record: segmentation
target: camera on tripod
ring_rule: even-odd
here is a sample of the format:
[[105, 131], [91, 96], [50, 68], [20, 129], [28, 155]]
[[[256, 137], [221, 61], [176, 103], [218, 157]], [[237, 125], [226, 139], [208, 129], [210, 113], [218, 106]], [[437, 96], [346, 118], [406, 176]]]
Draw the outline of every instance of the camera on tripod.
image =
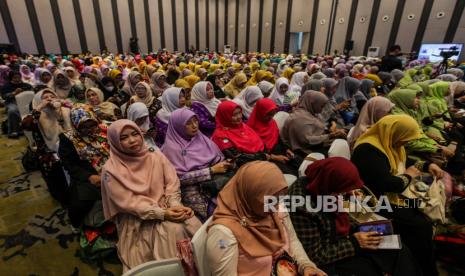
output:
[[448, 59], [453, 56], [455, 56], [459, 55], [458, 47], [454, 46], [453, 46], [449, 48], [440, 48], [441, 52], [440, 51], [440, 56], [447, 60]]

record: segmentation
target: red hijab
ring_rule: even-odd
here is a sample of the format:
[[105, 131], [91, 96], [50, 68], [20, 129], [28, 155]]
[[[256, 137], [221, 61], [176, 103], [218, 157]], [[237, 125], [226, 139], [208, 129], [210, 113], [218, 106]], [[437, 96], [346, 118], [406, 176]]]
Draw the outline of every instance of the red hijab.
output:
[[[306, 172], [306, 176], [309, 182], [305, 188], [308, 190], [311, 195], [328, 195], [345, 193], [363, 187], [363, 182], [360, 177], [357, 168], [347, 159], [340, 157], [332, 157], [317, 161], [316, 161], [307, 167]], [[351, 226], [349, 217], [347, 213], [342, 213], [336, 212], [336, 233], [341, 236], [348, 236]]]
[[261, 139], [254, 130], [242, 122], [237, 126], [232, 125], [232, 118], [234, 110], [237, 108], [242, 109], [239, 105], [231, 101], [225, 101], [219, 104], [216, 114], [216, 128], [211, 139], [217, 144], [221, 151], [230, 148], [235, 148], [239, 151], [246, 153], [255, 153], [264, 150], [264, 145]]
[[278, 109], [278, 108], [274, 101], [268, 98], [264, 98], [257, 101], [247, 123], [247, 125], [253, 129], [260, 137], [265, 145], [267, 151], [271, 151], [275, 147], [278, 142], [279, 136], [279, 130], [276, 121], [272, 119], [268, 121], [264, 120], [267, 115], [271, 112]]

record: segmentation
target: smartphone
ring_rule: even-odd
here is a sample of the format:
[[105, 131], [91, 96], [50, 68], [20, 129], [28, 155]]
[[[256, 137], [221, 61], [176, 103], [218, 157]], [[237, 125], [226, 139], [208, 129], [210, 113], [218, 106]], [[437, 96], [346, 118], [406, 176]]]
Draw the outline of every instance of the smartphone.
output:
[[383, 220], [381, 221], [375, 221], [371, 222], [363, 223], [359, 226], [359, 231], [362, 232], [372, 232], [374, 231], [382, 234], [379, 235], [389, 235], [393, 234], [393, 229], [392, 224], [390, 220]]

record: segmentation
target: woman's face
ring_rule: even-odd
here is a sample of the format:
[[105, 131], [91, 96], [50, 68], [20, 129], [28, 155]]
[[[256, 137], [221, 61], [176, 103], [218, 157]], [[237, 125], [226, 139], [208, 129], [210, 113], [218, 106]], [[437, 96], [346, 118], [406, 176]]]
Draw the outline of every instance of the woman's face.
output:
[[11, 83], [14, 84], [20, 84], [22, 81], [21, 75], [19, 74], [15, 74], [11, 79]]
[[142, 79], [141, 75], [136, 75], [138, 76], [134, 77], [131, 83], [133, 85], [135, 85], [141, 81]]
[[286, 93], [288, 89], [288, 85], [286, 84], [281, 84], [279, 88], [279, 90], [280, 94], [284, 94]]
[[206, 87], [207, 94], [207, 98], [209, 99], [213, 99], [215, 97], [213, 89], [213, 87], [209, 82]]
[[163, 75], [159, 77], [157, 81], [158, 86], [159, 85], [163, 85], [166, 81], [166, 77], [167, 76]]
[[186, 102], [185, 92], [183, 90], [179, 95], [179, 107], [181, 108], [185, 106]]
[[29, 67], [25, 66], [22, 68], [22, 72], [25, 74], [29, 74], [30, 72], [30, 71]]
[[52, 78], [51, 73], [50, 75], [47, 71], [45, 74], [44, 72], [41, 76], [41, 81], [44, 83], [48, 83]]
[[120, 135], [120, 143], [123, 151], [128, 154], [135, 154], [141, 151], [144, 142], [143, 138], [137, 130], [132, 127], [128, 126], [127, 126], [125, 127], [124, 127]]
[[135, 122], [140, 128], [146, 121], [148, 117], [148, 115], [147, 115], [136, 119]]
[[413, 103], [413, 107], [416, 111], [419, 107], [420, 103], [420, 97], [418, 96], [416, 97], [415, 98]]
[[245, 80], [241, 82], [236, 85], [240, 88], [246, 87], [245, 86], [247, 82], [247, 80]]
[[89, 90], [87, 93], [88, 102], [92, 105], [95, 106], [100, 104], [100, 100], [97, 93], [95, 91]]
[[52, 102], [53, 100], [57, 98], [53, 93], [43, 93], [41, 97], [42, 101]]
[[142, 99], [146, 97], [147, 91], [146, 87], [142, 85], [140, 85], [136, 87], [135, 91], [137, 96]]
[[72, 70], [67, 70], [66, 73], [68, 77], [72, 79], [73, 77], [74, 79], [74, 71]]
[[267, 122], [271, 121], [276, 113], [277, 113], [277, 109], [276, 109], [274, 110], [273, 110], [267, 113], [265, 117], [264, 116], [264, 121]]
[[122, 82], [123, 75], [122, 74], [118, 74], [115, 78], [115, 80], [114, 78], [115, 83], [120, 84], [118, 83]]
[[60, 85], [63, 85], [65, 82], [65, 76], [61, 74], [58, 74], [56, 77], [56, 83]]
[[241, 124], [242, 120], [242, 112], [240, 108], [238, 107], [233, 111], [232, 120], [232, 125], [237, 126], [239, 126]]
[[198, 134], [199, 128], [199, 122], [196, 116], [194, 116], [186, 122], [185, 127], [185, 132], [188, 137], [193, 137]]

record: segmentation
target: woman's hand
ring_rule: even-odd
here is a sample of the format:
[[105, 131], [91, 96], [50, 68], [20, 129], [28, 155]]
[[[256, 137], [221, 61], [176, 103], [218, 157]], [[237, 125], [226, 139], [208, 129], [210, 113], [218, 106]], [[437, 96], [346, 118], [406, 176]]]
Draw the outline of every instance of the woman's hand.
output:
[[410, 166], [410, 167], [406, 169], [405, 174], [406, 174], [412, 177], [412, 179], [417, 177], [421, 175], [421, 172], [414, 166]]
[[429, 173], [436, 177], [437, 179], [441, 179], [444, 175], [444, 172], [437, 164], [431, 163], [428, 169]]
[[357, 239], [357, 240], [359, 244], [360, 248], [364, 249], [377, 250], [379, 245], [383, 238], [381, 236], [380, 237], [378, 232], [373, 231], [371, 232], [357, 232], [352, 235]]
[[296, 156], [295, 155], [290, 149], [287, 149], [286, 152], [286, 156], [291, 159], [292, 159]]
[[437, 145], [438, 148], [442, 150], [442, 153], [444, 157], [449, 158], [453, 157], [455, 155], [455, 151], [450, 150], [449, 148], [441, 145]]
[[219, 174], [226, 173], [231, 166], [231, 162], [230, 164], [228, 161], [222, 161], [218, 163], [211, 167], [211, 170], [212, 174]]
[[305, 267], [303, 276], [327, 276], [327, 274], [321, 270], [315, 267]]
[[101, 185], [101, 179], [100, 175], [91, 175], [88, 179], [90, 183], [94, 185], [99, 186]]
[[182, 222], [191, 217], [190, 216], [190, 215], [185, 208], [187, 208], [188, 207], [180, 206], [175, 206], [177, 207], [172, 207], [165, 210], [165, 212], [164, 216], [165, 220], [177, 223]]
[[270, 160], [276, 161], [277, 162], [284, 163], [288, 161], [289, 161], [289, 157], [282, 155], [277, 155], [271, 154], [270, 156]]

